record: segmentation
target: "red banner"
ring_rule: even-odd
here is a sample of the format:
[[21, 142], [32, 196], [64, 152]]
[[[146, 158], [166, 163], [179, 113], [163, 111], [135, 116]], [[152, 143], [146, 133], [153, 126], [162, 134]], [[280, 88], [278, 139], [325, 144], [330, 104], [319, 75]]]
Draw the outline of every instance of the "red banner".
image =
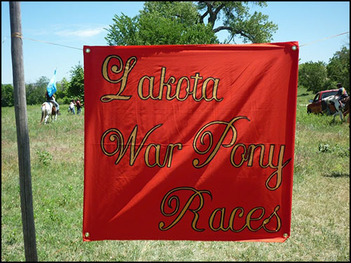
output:
[[261, 241], [282, 242], [290, 236], [297, 87], [298, 63], [298, 42], [235, 45], [110, 46], [84, 46], [85, 112], [85, 135], [83, 241], [104, 240], [182, 240]]

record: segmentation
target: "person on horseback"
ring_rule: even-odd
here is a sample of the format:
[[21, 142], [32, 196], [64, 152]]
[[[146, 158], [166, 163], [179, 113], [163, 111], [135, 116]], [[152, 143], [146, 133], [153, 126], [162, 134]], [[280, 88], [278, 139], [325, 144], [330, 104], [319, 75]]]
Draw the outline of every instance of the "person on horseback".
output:
[[341, 83], [338, 83], [337, 86], [339, 90], [338, 89], [337, 95], [338, 95], [340, 99], [344, 99], [344, 98], [348, 97], [347, 91], [346, 90], [342, 85]]
[[341, 106], [343, 107], [345, 103], [345, 97], [346, 99], [349, 95], [348, 96], [346, 89], [341, 85], [343, 84], [339, 83], [337, 84], [338, 90], [338, 91], [336, 95], [337, 96]]
[[58, 115], [60, 115], [59, 110], [59, 104], [56, 102], [54, 94], [50, 97], [48, 93], [48, 91], [46, 91], [45, 96], [47, 100], [47, 102], [51, 102], [55, 105], [56, 109]]

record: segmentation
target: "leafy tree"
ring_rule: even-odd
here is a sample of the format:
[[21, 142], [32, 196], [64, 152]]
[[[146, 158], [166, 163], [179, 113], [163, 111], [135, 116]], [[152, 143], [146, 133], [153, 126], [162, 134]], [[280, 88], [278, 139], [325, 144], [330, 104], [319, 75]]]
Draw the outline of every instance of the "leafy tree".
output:
[[14, 89], [12, 85], [10, 84], [1, 84], [1, 107], [12, 106], [14, 105]]
[[[329, 60], [329, 64], [327, 66], [327, 70], [328, 76], [334, 83], [338, 83], [338, 82], [342, 83], [346, 90], [347, 90], [348, 94], [350, 94], [350, 51], [347, 47], [343, 46], [341, 50], [336, 52], [333, 57]], [[335, 84], [334, 87], [335, 89]]]
[[[46, 93], [47, 86], [50, 80], [47, 77], [43, 76], [35, 83], [26, 84], [26, 94], [27, 104], [31, 105], [40, 104], [46, 101], [45, 93]], [[69, 100], [66, 99], [66, 92], [68, 88], [69, 83], [64, 77], [61, 81], [56, 83], [57, 90], [55, 94], [55, 98], [58, 103], [67, 103]]]
[[40, 104], [44, 102], [46, 100], [45, 96], [46, 88], [50, 80], [47, 77], [43, 76], [39, 78], [39, 79], [36, 83], [32, 84], [26, 84], [26, 94], [27, 104], [30, 105]]
[[215, 35], [210, 26], [205, 26], [204, 24], [200, 24], [197, 10], [195, 6], [192, 2], [146, 2], [144, 5], [144, 9], [140, 13], [138, 24], [138, 34], [144, 45], [173, 44], [195, 44], [218, 43], [217, 37]]
[[67, 96], [68, 88], [70, 84], [67, 80], [68, 79], [64, 78], [59, 82], [57, 84], [57, 89], [56, 96], [57, 94], [57, 99], [59, 99], [63, 102], [62, 103], [68, 104], [70, 100]]
[[312, 91], [315, 93], [319, 91], [324, 90], [326, 86], [327, 76], [327, 71], [326, 66], [324, 62], [319, 61], [317, 62], [308, 62], [301, 65], [300, 65], [299, 69], [299, 73], [298, 82], [300, 86], [304, 86], [308, 90]]
[[299, 85], [303, 86], [309, 90], [315, 92], [322, 90], [335, 89], [338, 82], [342, 83], [349, 94], [350, 92], [349, 76], [350, 70], [350, 54], [349, 49], [344, 46], [341, 50], [336, 52], [332, 58], [330, 59], [328, 64], [321, 62], [309, 62], [299, 65]]
[[190, 2], [146, 2], [144, 5], [144, 10], [140, 11], [140, 15], [132, 18], [127, 17], [123, 14], [120, 16], [116, 15], [113, 19], [114, 23], [107, 31], [109, 32], [105, 38], [109, 45], [146, 45], [175, 44], [218, 43], [217, 38], [210, 27], [199, 23], [199, 16], [195, 5]]
[[[244, 43], [252, 42], [253, 43], [259, 43], [270, 42], [272, 39], [272, 33], [276, 32], [278, 26], [272, 22], [268, 21], [268, 16], [256, 11], [252, 14], [250, 14], [250, 9], [248, 5], [253, 5], [255, 4], [261, 7], [266, 7], [268, 3], [261, 1], [257, 2], [227, 1], [200, 1], [198, 4], [198, 9], [203, 12], [200, 18], [200, 22], [203, 24], [206, 18], [209, 25], [211, 25], [213, 31], [216, 33], [224, 30], [228, 32], [230, 36], [224, 43], [229, 43], [237, 36], [242, 39]], [[216, 22], [220, 20], [221, 17], [223, 21], [223, 25], [215, 26]]]
[[109, 45], [139, 45], [143, 44], [139, 40], [137, 34], [137, 17], [131, 18], [130, 18], [122, 13], [122, 15], [121, 16], [115, 15], [113, 19], [114, 24], [110, 25], [110, 29], [105, 29], [109, 32], [105, 38], [107, 41]]
[[[26, 91], [26, 100], [28, 105], [32, 105], [37, 104], [38, 99], [37, 96], [36, 88], [35, 84], [31, 83], [25, 85]], [[41, 97], [40, 94], [39, 96]]]
[[84, 71], [82, 66], [79, 62], [79, 64], [73, 67], [71, 71], [71, 80], [68, 86], [67, 91], [67, 97], [69, 97], [73, 99], [79, 98], [84, 101]]
[[[157, 2], [146, 2], [143, 9], [138, 16], [130, 18], [122, 13], [122, 16], [115, 15], [113, 19], [113, 24], [107, 29], [108, 33], [105, 39], [109, 45], [148, 45], [171, 44], [203, 44], [220, 43], [215, 34], [220, 31], [225, 30], [229, 31], [231, 38], [225, 43], [229, 43], [237, 35], [243, 38], [244, 42], [269, 42], [272, 38], [272, 33], [277, 30], [277, 25], [267, 21], [268, 17], [256, 11], [252, 16], [249, 12], [248, 2], [199, 2], [197, 5], [192, 2], [169, 2], [159, 1]], [[215, 23], [223, 17], [223, 25], [215, 28]], [[261, 6], [266, 6], [264, 2], [252, 3]]]

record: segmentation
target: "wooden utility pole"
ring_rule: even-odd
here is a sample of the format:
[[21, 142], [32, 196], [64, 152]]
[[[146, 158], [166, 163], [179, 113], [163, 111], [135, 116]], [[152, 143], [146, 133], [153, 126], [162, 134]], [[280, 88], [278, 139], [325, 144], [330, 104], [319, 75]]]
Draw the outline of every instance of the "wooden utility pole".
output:
[[10, 12], [11, 34], [11, 46], [12, 60], [13, 78], [15, 111], [18, 149], [19, 172], [20, 192], [22, 220], [25, 254], [26, 261], [37, 261], [36, 237], [35, 230], [33, 209], [31, 175], [30, 152], [28, 129], [27, 111], [25, 87], [23, 59], [21, 20], [20, 3], [9, 1]]

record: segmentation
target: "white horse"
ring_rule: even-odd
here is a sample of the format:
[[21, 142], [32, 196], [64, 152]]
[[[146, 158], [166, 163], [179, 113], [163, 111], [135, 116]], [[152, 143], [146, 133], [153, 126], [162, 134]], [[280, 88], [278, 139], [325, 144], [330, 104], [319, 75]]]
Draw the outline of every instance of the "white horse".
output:
[[57, 113], [55, 105], [51, 102], [44, 102], [41, 107], [42, 116], [41, 119], [40, 123], [42, 123], [44, 120], [44, 124], [48, 124], [47, 123], [48, 120], [50, 116], [51, 118], [51, 122], [53, 117], [54, 117], [54, 121], [58, 120], [57, 119]]
[[329, 107], [329, 105], [333, 105], [334, 106], [336, 111], [335, 112], [333, 115], [333, 121], [335, 121], [336, 114], [337, 116], [338, 114], [342, 123], [344, 119], [343, 118], [342, 106], [339, 101], [339, 97], [335, 95], [331, 95], [333, 96], [329, 96], [323, 99], [327, 104], [327, 107]]

